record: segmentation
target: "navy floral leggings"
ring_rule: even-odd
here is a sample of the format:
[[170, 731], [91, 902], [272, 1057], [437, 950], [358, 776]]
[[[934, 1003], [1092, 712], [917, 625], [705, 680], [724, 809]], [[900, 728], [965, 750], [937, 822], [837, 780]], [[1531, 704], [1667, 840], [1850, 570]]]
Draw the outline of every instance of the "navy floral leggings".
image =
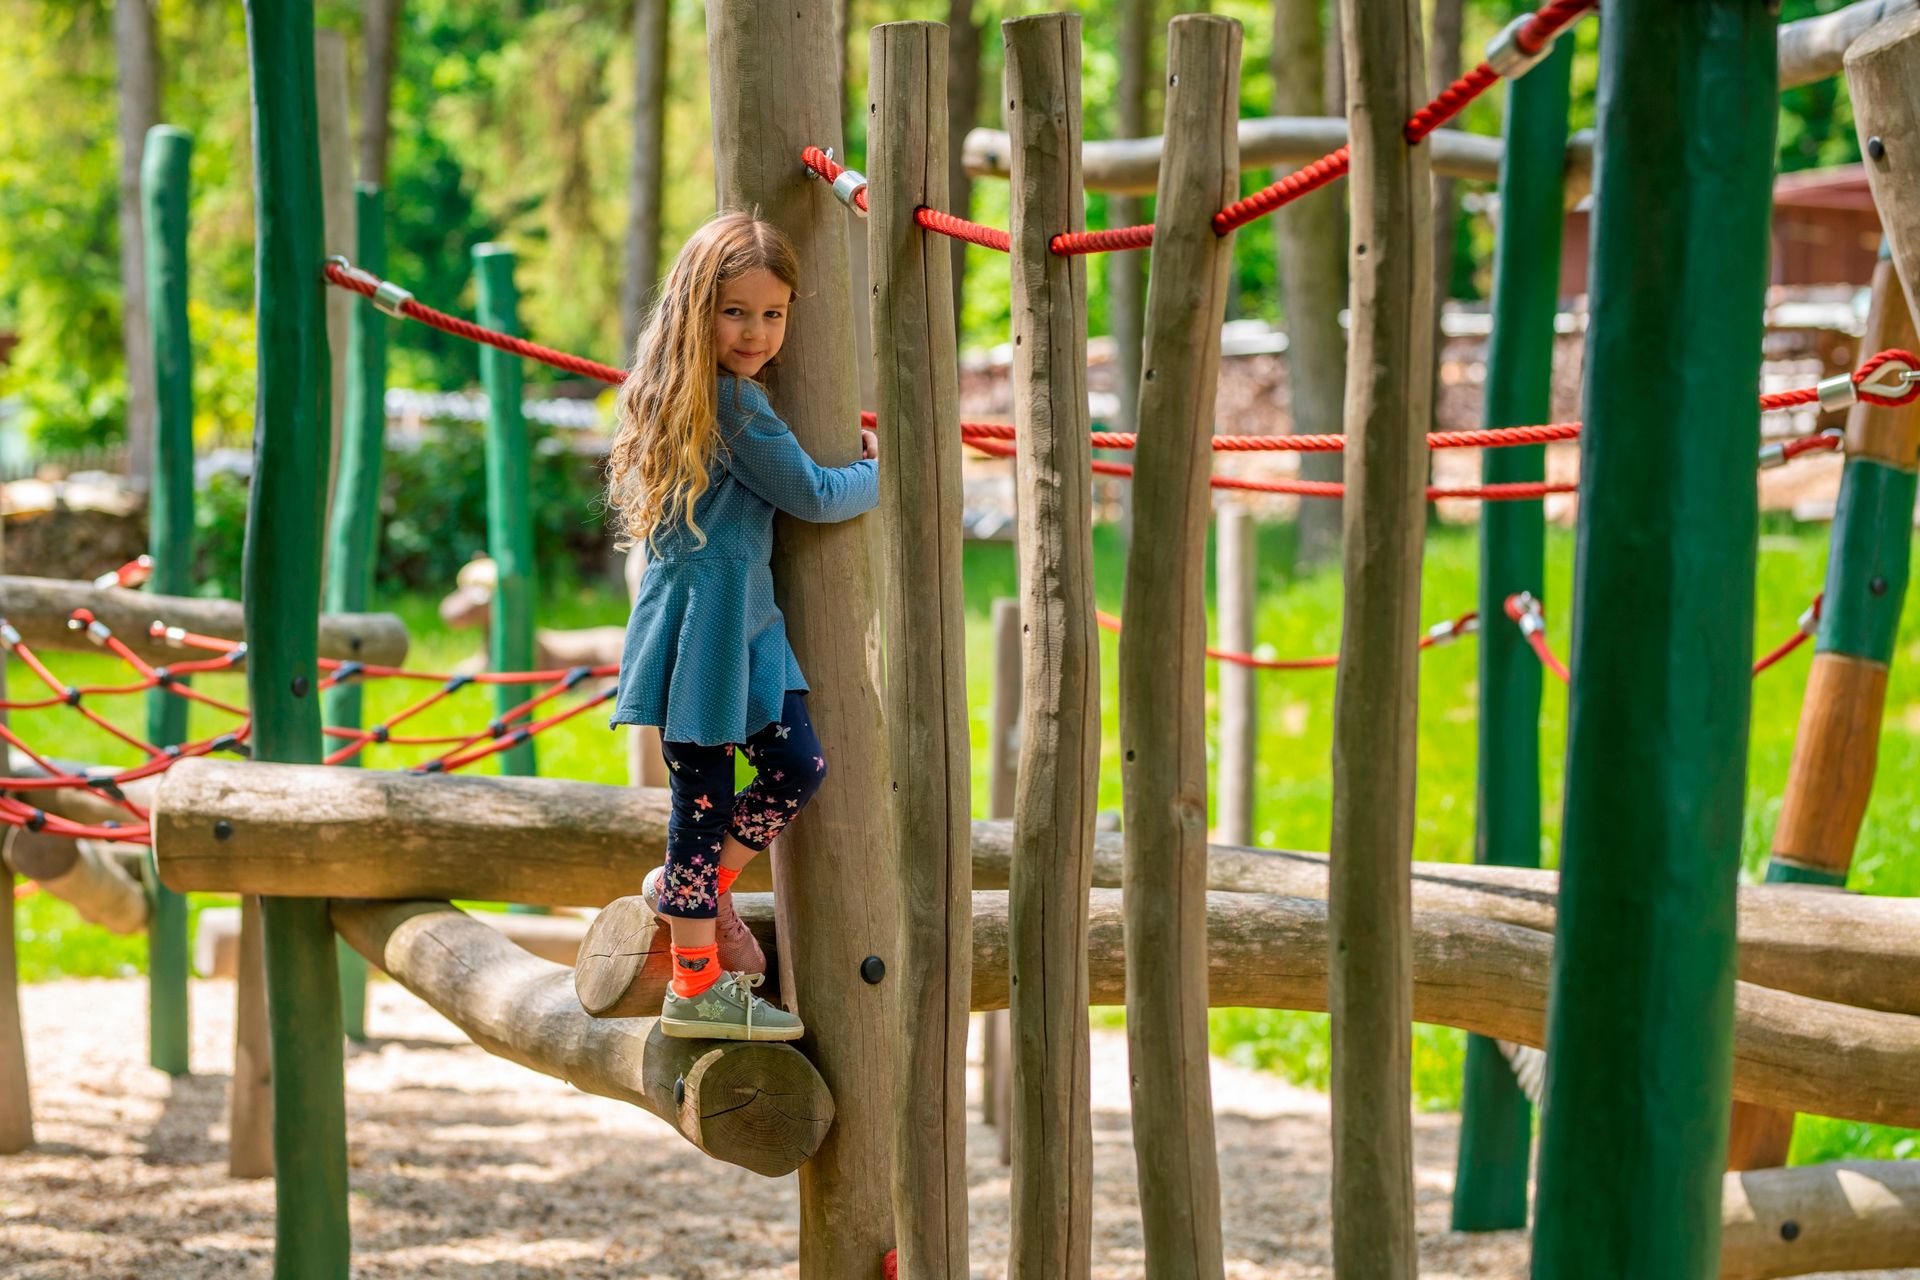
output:
[[763, 851], [812, 798], [826, 775], [826, 760], [807, 713], [804, 693], [787, 691], [780, 720], [755, 732], [740, 749], [758, 774], [748, 786], [734, 794], [735, 745], [704, 746], [689, 742], [663, 742], [662, 751], [670, 772], [671, 805], [666, 846], [665, 873], [658, 909], [664, 914], [699, 919], [714, 917], [718, 908], [716, 885], [724, 836], [729, 834], [754, 851]]

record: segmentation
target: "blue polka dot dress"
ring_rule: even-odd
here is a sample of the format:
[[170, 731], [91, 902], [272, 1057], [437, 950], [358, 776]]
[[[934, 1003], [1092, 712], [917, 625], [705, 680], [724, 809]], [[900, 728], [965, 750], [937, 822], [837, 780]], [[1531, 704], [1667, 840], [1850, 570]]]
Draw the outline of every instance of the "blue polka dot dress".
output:
[[694, 520], [707, 539], [701, 546], [679, 520], [661, 526], [626, 629], [618, 687], [610, 723], [659, 726], [666, 741], [710, 745], [744, 742], [755, 732], [780, 719], [785, 692], [809, 688], [791, 649], [775, 598], [769, 565], [775, 510], [818, 524], [848, 520], [873, 508], [878, 500], [877, 463], [871, 459], [831, 469], [815, 463], [773, 411], [759, 384], [723, 373], [719, 377], [717, 416], [721, 441], [707, 489], [695, 503]]

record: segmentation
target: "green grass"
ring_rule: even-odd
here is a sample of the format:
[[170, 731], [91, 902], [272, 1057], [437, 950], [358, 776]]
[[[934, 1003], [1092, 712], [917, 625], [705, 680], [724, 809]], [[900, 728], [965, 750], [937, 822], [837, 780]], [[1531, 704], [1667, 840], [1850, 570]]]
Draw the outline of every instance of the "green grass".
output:
[[[1261, 845], [1310, 849], [1327, 848], [1333, 674], [1267, 673], [1259, 678], [1260, 726], [1254, 831]], [[1430, 651], [1422, 662], [1415, 851], [1422, 860], [1469, 861], [1473, 844], [1477, 675], [1473, 640]], [[1910, 595], [1890, 684], [1874, 801], [1860, 836], [1850, 887], [1873, 894], [1920, 895], [1920, 804], [1900, 782], [1920, 768], [1920, 614]], [[1807, 672], [1805, 648], [1755, 682], [1743, 862], [1748, 878], [1759, 877], [1776, 820]], [[1262, 528], [1257, 638], [1284, 657], [1334, 652], [1339, 638], [1341, 587], [1337, 568], [1295, 580], [1280, 567], [1291, 562], [1288, 527]], [[1253, 1010], [1219, 1010], [1212, 1017], [1212, 1047], [1225, 1056], [1324, 1089], [1329, 1064], [1325, 1015]], [[145, 946], [79, 923], [64, 906], [41, 895], [22, 903], [22, 967], [28, 978], [139, 972]], [[1756, 650], [1768, 649], [1788, 635], [1825, 575], [1826, 529], [1773, 533], [1762, 540], [1757, 579]], [[1015, 591], [1013, 553], [1008, 544], [969, 543], [964, 550], [970, 713], [975, 761], [984, 764], [991, 686], [990, 603]], [[538, 738], [542, 772], [614, 784], [625, 779], [625, 746], [595, 711]], [[1476, 607], [1477, 545], [1472, 531], [1442, 530], [1428, 540], [1421, 615], [1428, 623]], [[1920, 1152], [1920, 1132], [1810, 1118], [1798, 1126], [1795, 1161]], [[26, 739], [55, 755], [130, 764], [134, 754], [62, 708], [17, 717]], [[1557, 863], [1566, 690], [1549, 678], [1541, 714], [1543, 863]], [[1463, 1034], [1422, 1025], [1415, 1037], [1414, 1091], [1423, 1108], [1456, 1107]], [[444, 632], [431, 599], [420, 597], [396, 606], [416, 640], [409, 667], [443, 671], [480, 650], [480, 632]], [[566, 627], [618, 623], [626, 611], [616, 592], [596, 584], [549, 595], [540, 613], [546, 626]], [[1116, 686], [1117, 638], [1102, 632], [1103, 741], [1100, 808], [1120, 809]], [[1550, 637], [1565, 655], [1573, 547], [1570, 531], [1550, 533], [1546, 593]], [[407, 725], [425, 735], [477, 729], [491, 712], [487, 693], [472, 688]], [[1096, 600], [1108, 611], [1121, 612], [1124, 553], [1112, 528], [1096, 529]], [[124, 676], [97, 655], [55, 655], [54, 671], [75, 684]], [[369, 686], [368, 716], [389, 715], [425, 690], [386, 681]], [[416, 750], [386, 749], [367, 753], [371, 767], [396, 767], [419, 757]], [[235, 701], [245, 697], [238, 677], [205, 681], [208, 690]], [[216, 732], [227, 719], [196, 708], [194, 735]], [[985, 768], [975, 768], [975, 812], [987, 810]], [[14, 662], [9, 687], [23, 696], [33, 678]], [[143, 722], [136, 698], [115, 719], [135, 728]], [[1207, 712], [1213, 726], [1215, 687], [1210, 674]], [[1100, 1022], [1116, 1023], [1118, 1011], [1100, 1011]]]

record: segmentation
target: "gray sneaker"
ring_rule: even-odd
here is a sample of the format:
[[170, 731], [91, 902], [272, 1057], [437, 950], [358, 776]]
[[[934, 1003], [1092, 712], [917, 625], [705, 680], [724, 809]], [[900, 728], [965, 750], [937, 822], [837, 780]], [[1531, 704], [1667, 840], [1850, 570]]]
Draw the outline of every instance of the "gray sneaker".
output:
[[[715, 922], [720, 965], [724, 970], [763, 975], [766, 970], [766, 959], [763, 950], [749, 928], [735, 911], [732, 893], [720, 894]], [[659, 887], [665, 871], [665, 867], [655, 867], [643, 879], [642, 898], [659, 917]]]
[[756, 1041], [791, 1041], [804, 1035], [804, 1026], [799, 1017], [771, 1005], [752, 992], [765, 981], [761, 975], [727, 971], [711, 988], [695, 997], [681, 998], [668, 987], [658, 1025], [664, 1034], [680, 1038]]

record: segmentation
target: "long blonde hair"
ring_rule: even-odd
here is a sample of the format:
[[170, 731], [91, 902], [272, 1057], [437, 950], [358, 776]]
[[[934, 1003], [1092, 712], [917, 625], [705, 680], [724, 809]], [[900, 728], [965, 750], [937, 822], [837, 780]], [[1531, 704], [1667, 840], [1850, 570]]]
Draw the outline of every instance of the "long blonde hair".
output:
[[799, 266], [790, 240], [773, 225], [745, 212], [726, 212], [704, 225], [682, 248], [664, 282], [658, 300], [638, 340], [631, 370], [618, 391], [618, 424], [609, 455], [607, 504], [618, 515], [623, 548], [642, 542], [652, 545], [658, 532], [678, 517], [702, 546], [706, 538], [693, 519], [694, 506], [709, 486], [709, 471], [720, 442], [716, 414], [717, 357], [713, 340], [715, 313], [723, 286], [755, 270], [765, 269], [797, 294]]

